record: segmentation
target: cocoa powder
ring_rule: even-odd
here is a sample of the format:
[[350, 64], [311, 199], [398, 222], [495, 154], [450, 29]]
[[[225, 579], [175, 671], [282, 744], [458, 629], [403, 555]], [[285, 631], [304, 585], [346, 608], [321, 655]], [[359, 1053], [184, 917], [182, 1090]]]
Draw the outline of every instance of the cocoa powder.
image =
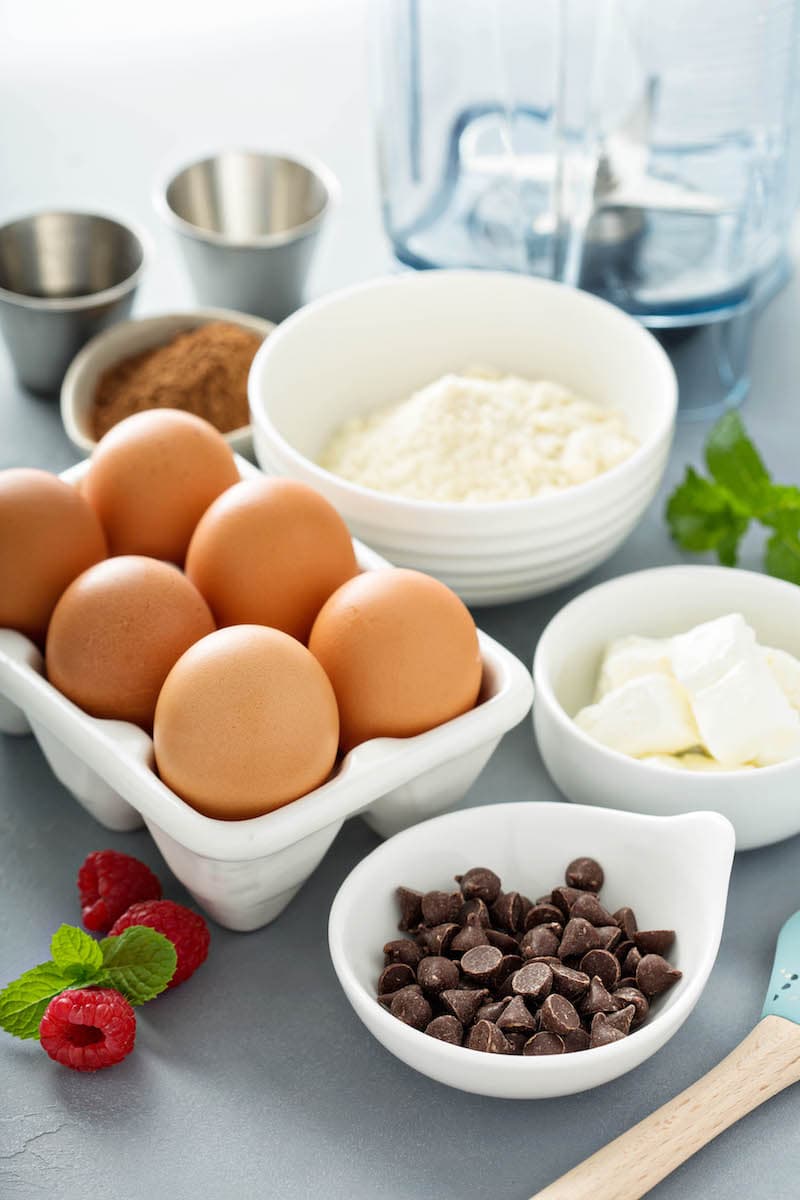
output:
[[252, 360], [262, 340], [258, 334], [224, 322], [213, 322], [178, 335], [166, 344], [124, 359], [107, 370], [100, 378], [95, 394], [91, 421], [93, 437], [99, 440], [113, 425], [133, 413], [154, 408], [177, 408], [203, 417], [223, 433], [248, 425], [247, 379]]

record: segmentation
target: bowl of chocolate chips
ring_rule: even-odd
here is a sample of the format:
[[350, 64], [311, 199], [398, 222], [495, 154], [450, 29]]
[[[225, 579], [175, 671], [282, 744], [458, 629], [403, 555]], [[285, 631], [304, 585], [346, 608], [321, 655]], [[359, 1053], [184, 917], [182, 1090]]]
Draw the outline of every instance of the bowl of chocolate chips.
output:
[[601, 1085], [634, 1068], [665, 1045], [697, 1004], [714, 964], [722, 932], [734, 846], [733, 826], [719, 814], [702, 812], [662, 818], [565, 804], [529, 802], [470, 808], [418, 824], [383, 843], [352, 871], [340, 888], [330, 912], [329, 945], [336, 974], [357, 1015], [379, 1042], [406, 1064], [433, 1079], [468, 1092], [511, 1099], [534, 1099], [572, 1094]]

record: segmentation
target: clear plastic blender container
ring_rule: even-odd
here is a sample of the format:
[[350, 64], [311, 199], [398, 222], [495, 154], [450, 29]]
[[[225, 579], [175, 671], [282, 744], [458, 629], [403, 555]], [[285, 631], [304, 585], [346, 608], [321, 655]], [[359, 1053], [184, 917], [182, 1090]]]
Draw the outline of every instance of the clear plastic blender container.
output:
[[622, 307], [660, 334], [695, 384], [683, 400], [701, 413], [739, 401], [747, 390], [747, 356], [753, 313], [787, 276], [787, 237], [798, 194], [798, 71], [800, 44], [800, 0], [474, 0], [382, 0], [374, 6], [376, 124], [385, 225], [399, 261], [415, 267], [470, 266], [535, 273], [586, 288]]

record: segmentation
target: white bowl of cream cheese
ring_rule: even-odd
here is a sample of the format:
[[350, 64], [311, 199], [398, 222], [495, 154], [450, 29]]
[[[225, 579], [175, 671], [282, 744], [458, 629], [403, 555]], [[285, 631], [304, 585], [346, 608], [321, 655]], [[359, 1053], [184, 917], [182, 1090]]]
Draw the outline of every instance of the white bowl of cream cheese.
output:
[[[597, 739], [609, 735], [610, 713], [602, 720], [585, 717], [596, 709], [598, 676], [609, 645], [630, 635], [651, 639], [678, 639], [684, 658], [711, 621], [717, 626], [745, 621], [757, 638], [759, 653], [781, 652], [800, 658], [800, 590], [796, 585], [758, 573], [722, 567], [686, 565], [658, 568], [625, 575], [591, 588], [563, 607], [542, 632], [534, 655], [534, 729], [543, 760], [556, 785], [570, 801], [654, 815], [672, 815], [692, 811], [715, 810], [729, 819], [735, 828], [738, 850], [763, 846], [800, 833], [800, 757], [787, 752], [784, 761], [774, 761], [775, 753], [763, 756], [735, 753], [740, 741], [755, 738], [769, 748], [769, 730], [760, 728], [770, 713], [781, 719], [780, 708], [753, 686], [750, 674], [744, 672], [741, 695], [736, 695], [736, 664], [719, 680], [711, 678], [712, 666], [700, 653], [677, 673], [710, 676], [695, 698], [704, 697], [700, 730], [716, 750], [727, 748], [728, 765], [690, 753], [686, 763], [670, 754], [646, 754], [659, 723], [654, 717], [657, 697], [643, 697], [637, 705], [628, 705], [626, 738], [616, 748]], [[783, 707], [794, 708], [799, 697], [789, 685]], [[713, 712], [707, 705], [719, 689], [719, 702]], [[642, 723], [642, 744], [637, 746], [637, 722]], [[775, 738], [787, 734], [776, 726]]]
[[[467, 270], [398, 275], [345, 289], [309, 305], [281, 324], [256, 355], [248, 383], [255, 449], [263, 470], [304, 479], [331, 500], [355, 534], [395, 564], [418, 568], [439, 577], [473, 605], [505, 602], [550, 591], [580, 577], [606, 559], [633, 529], [658, 488], [671, 443], [677, 403], [677, 383], [669, 360], [657, 341], [634, 319], [592, 295], [549, 281], [510, 274]], [[532, 384], [545, 380], [596, 410], [613, 411], [636, 445], [598, 475], [584, 469], [584, 459], [602, 458], [590, 419], [566, 457], [569, 486], [552, 488], [521, 498], [518, 487], [507, 498], [457, 500], [459, 459], [468, 453], [472, 479], [482, 446], [486, 448], [487, 472], [502, 449], [494, 427], [476, 420], [472, 394], [463, 408], [470, 441], [458, 427], [458, 407], [438, 394], [430, 402], [449, 414], [457, 435], [450, 456], [453, 475], [442, 484], [441, 439], [431, 438], [430, 453], [441, 456], [432, 476], [444, 500], [392, 493], [345, 478], [319, 465], [332, 439], [346, 423], [365, 418], [473, 365]], [[516, 438], [513, 469], [516, 473], [521, 447]], [[419, 476], [423, 453], [411, 466]], [[397, 456], [408, 451], [398, 438]], [[380, 452], [388, 457], [385, 437]]]

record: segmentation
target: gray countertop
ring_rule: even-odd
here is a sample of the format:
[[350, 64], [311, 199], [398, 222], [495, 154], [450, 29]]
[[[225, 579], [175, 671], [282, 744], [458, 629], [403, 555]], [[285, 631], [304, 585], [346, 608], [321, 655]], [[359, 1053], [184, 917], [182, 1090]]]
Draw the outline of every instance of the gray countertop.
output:
[[[91, 1077], [56, 1068], [37, 1046], [0, 1036], [0, 1196], [15, 1200], [109, 1194], [117, 1199], [252, 1196], [466, 1200], [487, 1197], [522, 1200], [712, 1068], [758, 1020], [778, 926], [800, 903], [800, 839], [736, 857], [720, 960], [692, 1017], [661, 1052], [625, 1078], [589, 1093], [561, 1100], [514, 1103], [463, 1095], [416, 1075], [376, 1044], [351, 1011], [332, 972], [326, 946], [327, 911], [347, 871], [378, 843], [358, 818], [347, 823], [308, 884], [274, 925], [248, 936], [213, 928], [210, 960], [190, 983], [140, 1011], [137, 1049], [121, 1066]], [[95, 0], [84, 0], [79, 11], [72, 6], [19, 6], [0, 52], [0, 107], [7, 117], [0, 143], [2, 218], [47, 204], [88, 205], [140, 220], [156, 238], [157, 250], [136, 309], [141, 314], [187, 304], [190, 295], [171, 247], [158, 230], [148, 202], [151, 181], [165, 165], [220, 144], [280, 145], [319, 154], [341, 177], [345, 198], [321, 249], [311, 288], [318, 292], [391, 267], [378, 225], [363, 60], [365, 2], [225, 4], [225, 24], [211, 3], [139, 4], [136, 27]], [[165, 879], [167, 896], [187, 900], [146, 834], [112, 835], [101, 829], [54, 780], [33, 738], [0, 738], [0, 982], [47, 957], [49, 936], [61, 921], [78, 921], [75, 872], [89, 850], [110, 846], [141, 856]], [[719, 1139], [651, 1193], [660, 1200], [727, 1200], [734, 1192], [756, 1200], [795, 1193], [800, 1176], [799, 1093], [783, 1093]], [[799, 286], [795, 280], [769, 309], [755, 333], [752, 392], [743, 413], [777, 478], [798, 481], [800, 342], [796, 335]], [[623, 548], [603, 567], [570, 589], [528, 603], [478, 612], [479, 623], [527, 662], [545, 621], [572, 595], [604, 577], [680, 559], [663, 526], [661, 495]], [[62, 431], [56, 405], [21, 393], [0, 350], [0, 466], [34, 465], [60, 471], [77, 458]], [[506, 738], [465, 802], [555, 798], [526, 721]], [[681, 424], [665, 486], [670, 487], [699, 450], [707, 425]], [[757, 566], [760, 546], [756, 536], [747, 542], [744, 566]], [[159, 12], [159, 37], [144, 27]]]

